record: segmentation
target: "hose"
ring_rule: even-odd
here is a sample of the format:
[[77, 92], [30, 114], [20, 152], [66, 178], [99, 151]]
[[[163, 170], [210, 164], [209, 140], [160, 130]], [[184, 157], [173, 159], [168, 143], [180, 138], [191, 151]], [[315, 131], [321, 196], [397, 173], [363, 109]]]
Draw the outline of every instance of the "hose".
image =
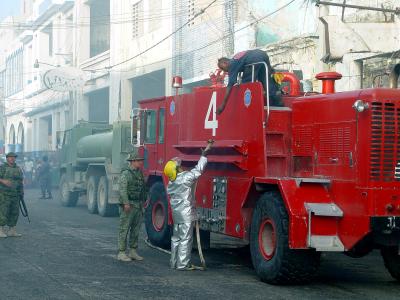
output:
[[[196, 267], [196, 269], [203, 270], [207, 269], [206, 268], [206, 263], [203, 254], [201, 246], [199, 223], [197, 219], [195, 223], [196, 231], [197, 248], [198, 250], [199, 256], [201, 263], [202, 266], [200, 267]], [[144, 239], [145, 244], [151, 248], [155, 249], [164, 253], [171, 255], [171, 252], [162, 248], [156, 246], [150, 243], [148, 237]]]
[[206, 263], [203, 254], [201, 245], [200, 232], [199, 226], [199, 222], [200, 221], [196, 220], [196, 232], [197, 246], [199, 255], [203, 270], [207, 269], [206, 268]]
[[151, 243], [148, 238], [148, 237], [145, 239], [144, 240], [145, 244], [151, 248], [158, 250], [162, 252], [170, 255], [171, 253], [171, 252], [162, 248], [155, 246], [152, 244]]

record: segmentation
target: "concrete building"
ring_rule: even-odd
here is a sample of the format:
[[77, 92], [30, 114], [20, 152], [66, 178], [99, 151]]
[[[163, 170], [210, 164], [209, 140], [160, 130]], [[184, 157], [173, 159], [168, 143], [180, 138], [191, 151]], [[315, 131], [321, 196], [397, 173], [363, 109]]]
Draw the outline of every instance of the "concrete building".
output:
[[92, 1], [76, 0], [74, 10], [74, 19], [73, 23], [78, 25], [74, 27], [73, 37], [74, 63], [79, 69], [86, 70], [88, 80], [82, 90], [76, 91], [73, 96], [74, 102], [74, 110], [72, 113], [72, 122], [71, 126], [79, 121], [105, 122], [109, 123], [110, 91], [110, 75], [107, 68], [110, 64], [110, 13], [111, 5], [110, 0], [100, 0]]
[[[6, 140], [6, 150], [29, 151], [55, 150], [60, 139], [60, 133], [80, 121], [103, 122], [111, 123], [120, 119], [128, 120], [132, 108], [142, 99], [173, 94], [170, 84], [173, 76], [178, 75], [184, 78], [184, 92], [190, 92], [193, 87], [208, 84], [209, 73], [215, 70], [217, 58], [255, 47], [266, 49], [276, 69], [295, 72], [302, 81], [305, 90], [320, 90], [319, 83], [314, 79], [317, 73], [328, 70], [341, 72], [344, 78], [337, 83], [337, 91], [364, 87], [386, 85], [389, 67], [399, 60], [400, 47], [398, 41], [400, 28], [399, 19], [393, 11], [396, 6], [396, 0], [351, 0], [347, 4], [365, 6], [361, 9], [335, 6], [336, 1], [316, 7], [313, 1], [296, 1], [290, 4], [277, 0], [266, 1], [261, 0], [80, 0], [23, 0], [22, 21], [8, 20], [11, 30], [1, 30], [2, 45], [0, 51], [3, 101], [5, 108], [4, 130], [0, 130], [0, 139]], [[43, 84], [43, 76], [46, 71], [64, 66], [72, 66], [84, 72], [85, 84], [77, 90], [60, 92], [49, 89]], [[369, 10], [368, 7], [380, 8], [384, 11]]]
[[23, 21], [18, 24], [14, 24], [14, 28], [20, 28], [25, 29], [16, 36], [4, 55], [6, 63], [4, 72], [4, 88], [6, 127], [6, 151], [27, 152], [56, 150], [58, 133], [66, 128], [69, 118], [70, 98], [68, 93], [50, 90], [43, 84], [43, 76], [46, 71], [62, 66], [71, 64], [72, 54], [72, 41], [70, 37], [72, 33], [72, 9], [75, 1], [59, 1], [34, 0], [23, 2]]
[[[11, 84], [17, 84], [13, 81], [19, 81], [19, 85], [15, 85], [15, 88], [21, 89], [20, 80], [17, 80], [16, 69], [21, 68], [21, 51], [20, 46], [17, 40], [18, 35], [23, 31], [13, 26], [13, 24], [24, 21], [24, 18], [20, 17], [14, 17], [10, 16], [1, 21], [0, 40], [1, 38], [0, 51], [0, 100], [1, 98], [0, 107], [0, 151], [2, 154], [5, 149], [6, 140], [11, 140], [15, 145], [17, 137], [16, 136], [16, 131], [14, 126], [12, 132], [7, 131], [7, 120], [5, 117], [6, 107], [12, 105], [20, 105], [19, 99], [7, 104], [7, 101], [11, 101], [11, 100], [4, 98], [11, 93]], [[18, 60], [18, 66], [16, 65]]]
[[[388, 79], [391, 67], [400, 61], [400, 45], [398, 39], [400, 31], [400, 19], [394, 12], [398, 3], [393, 0], [354, 0], [345, 2], [350, 5], [361, 6], [361, 8], [340, 7], [329, 4], [316, 7], [309, 2], [308, 9], [298, 7], [298, 13], [292, 14], [290, 19], [297, 20], [296, 16], [304, 15], [304, 19], [311, 17], [315, 22], [309, 21], [309, 26], [303, 26], [306, 30], [300, 34], [294, 30], [292, 36], [284, 35], [278, 35], [278, 40], [265, 46], [271, 58], [272, 63], [277, 65], [277, 69], [292, 71], [298, 74], [303, 81], [312, 86], [315, 91], [320, 91], [321, 85], [315, 78], [316, 74], [323, 71], [336, 71], [342, 74], [343, 78], [336, 83], [336, 91], [342, 91], [379, 86], [388, 86]], [[284, 24], [283, 20], [275, 19], [276, 24]], [[324, 1], [334, 4], [341, 1]]]
[[350, 2], [363, 8], [338, 7], [331, 5], [320, 6], [320, 18], [323, 30], [320, 36], [320, 48], [321, 58], [331, 70], [335, 70], [343, 75], [343, 79], [338, 82], [337, 86], [338, 90], [347, 90], [377, 86], [387, 86], [388, 77], [392, 66], [400, 61], [400, 45], [399, 41], [400, 27], [400, 20], [395, 11], [399, 3], [395, 0], [358, 0]]
[[163, 41], [153, 49], [146, 50], [172, 32], [172, 11], [171, 0], [127, 0], [123, 1], [109, 0], [87, 1], [77, 0], [75, 6], [75, 22], [88, 25], [77, 27], [73, 37], [76, 50], [76, 65], [88, 73], [88, 80], [81, 93], [76, 94], [76, 110], [74, 122], [81, 120], [87, 121], [110, 122], [120, 119], [129, 119], [131, 108], [137, 106], [137, 100], [154, 97], [163, 96], [170, 92], [169, 84], [171, 76], [170, 59], [172, 55], [171, 39]]

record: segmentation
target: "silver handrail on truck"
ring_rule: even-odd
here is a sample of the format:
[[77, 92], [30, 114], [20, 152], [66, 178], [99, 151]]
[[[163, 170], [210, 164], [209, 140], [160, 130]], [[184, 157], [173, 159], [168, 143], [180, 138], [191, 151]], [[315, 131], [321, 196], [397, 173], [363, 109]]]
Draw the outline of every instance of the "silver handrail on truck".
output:
[[266, 85], [265, 90], [267, 102], [267, 121], [269, 117], [270, 108], [269, 107], [270, 100], [269, 93], [269, 72], [268, 67], [266, 62], [255, 62], [257, 63], [248, 64], [244, 66], [247, 67], [251, 66], [252, 70], [252, 82], [254, 82], [255, 78], [255, 66], [258, 65], [262, 64], [263, 65], [265, 69], [266, 79]]

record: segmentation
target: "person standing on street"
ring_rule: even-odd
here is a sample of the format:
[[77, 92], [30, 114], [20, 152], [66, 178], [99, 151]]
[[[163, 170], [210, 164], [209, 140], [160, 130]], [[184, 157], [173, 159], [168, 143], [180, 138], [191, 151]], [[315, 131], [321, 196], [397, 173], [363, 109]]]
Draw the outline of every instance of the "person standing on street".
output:
[[173, 228], [173, 235], [171, 239], [171, 255], [170, 264], [171, 268], [179, 270], [194, 270], [199, 268], [191, 264], [191, 255], [193, 239], [193, 228], [194, 222], [197, 218], [195, 207], [194, 188], [197, 181], [205, 169], [207, 162], [207, 155], [212, 146], [213, 141], [209, 140], [206, 148], [202, 150], [202, 154], [195, 168], [189, 171], [182, 171], [181, 162], [179, 158], [175, 158], [167, 162], [164, 169], [164, 174], [168, 177], [169, 181], [167, 188], [167, 192], [169, 196], [171, 209], [174, 223]]
[[32, 159], [26, 158], [24, 160], [24, 167], [25, 181], [26, 179], [25, 185], [31, 186], [32, 182], [33, 168], [34, 167]]
[[[48, 161], [48, 157], [47, 156], [43, 156], [42, 161], [37, 174], [40, 185], [41, 191], [42, 196], [38, 199], [52, 199], [51, 186], [50, 165]], [[46, 198], [46, 191], [48, 196]]]
[[[120, 207], [120, 219], [118, 245], [119, 251], [117, 258], [119, 261], [143, 260], [143, 257], [139, 256], [136, 250], [138, 246], [138, 241], [139, 233], [143, 217], [143, 205], [147, 197], [147, 186], [141, 169], [143, 164], [144, 159], [135, 153], [129, 155], [127, 159], [129, 163], [129, 167], [122, 170], [119, 183], [120, 199], [119, 197]], [[129, 234], [129, 246], [130, 248], [128, 256], [126, 253], [128, 232]]]
[[[6, 156], [6, 162], [0, 166], [0, 238], [11, 237], [19, 237], [22, 235], [16, 232], [16, 226], [19, 215], [19, 206], [20, 198], [24, 196], [23, 185], [23, 173], [20, 167], [16, 165], [15, 161], [17, 156], [14, 152], [9, 152]], [[5, 227], [7, 225], [9, 229], [6, 234]]]

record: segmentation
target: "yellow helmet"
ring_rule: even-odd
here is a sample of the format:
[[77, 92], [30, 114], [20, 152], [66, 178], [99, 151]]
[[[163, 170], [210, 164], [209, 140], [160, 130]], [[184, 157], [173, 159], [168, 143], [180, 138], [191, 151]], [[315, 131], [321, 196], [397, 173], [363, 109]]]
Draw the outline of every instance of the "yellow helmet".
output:
[[166, 164], [164, 168], [164, 173], [168, 178], [170, 181], [174, 181], [176, 179], [177, 173], [177, 162], [173, 160], [169, 160]]
[[282, 73], [276, 72], [278, 73], [274, 73], [273, 75], [273, 78], [277, 84], [281, 85], [284, 78], [284, 74]]

